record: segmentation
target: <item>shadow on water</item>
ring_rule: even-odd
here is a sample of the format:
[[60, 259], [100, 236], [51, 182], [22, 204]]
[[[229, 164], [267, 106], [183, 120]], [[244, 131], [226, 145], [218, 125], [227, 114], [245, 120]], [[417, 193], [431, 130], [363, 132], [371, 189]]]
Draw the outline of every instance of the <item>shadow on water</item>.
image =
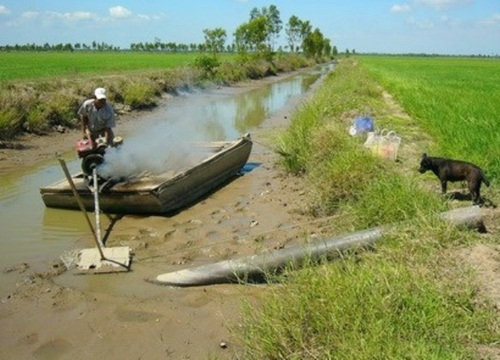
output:
[[[90, 230], [80, 211], [52, 209], [46, 208], [40, 196], [39, 188], [65, 177], [55, 158], [53, 162], [42, 164], [32, 169], [0, 178], [0, 226], [2, 230], [2, 236], [0, 240], [0, 269], [24, 262], [39, 261], [56, 258], [73, 246], [77, 240], [85, 236], [91, 238]], [[202, 140], [219, 140], [234, 139], [259, 127], [269, 116], [285, 107], [290, 100], [307, 92], [320, 77], [332, 68], [331, 66], [315, 69], [245, 92], [218, 91], [180, 96], [169, 102], [163, 107], [142, 116], [139, 126], [153, 130], [143, 142], [152, 143], [152, 133], [160, 138], [161, 143], [165, 145], [165, 138], [161, 139], [161, 134], [167, 134], [160, 128], [166, 123], [176, 124], [180, 121], [193, 123], [192, 131], [202, 135]], [[67, 161], [70, 172], [80, 171], [80, 162], [75, 155]], [[242, 174], [248, 174], [262, 164], [256, 163], [248, 163], [242, 170]], [[125, 134], [127, 141], [134, 140]], [[135, 136], [138, 130], [132, 126]]]

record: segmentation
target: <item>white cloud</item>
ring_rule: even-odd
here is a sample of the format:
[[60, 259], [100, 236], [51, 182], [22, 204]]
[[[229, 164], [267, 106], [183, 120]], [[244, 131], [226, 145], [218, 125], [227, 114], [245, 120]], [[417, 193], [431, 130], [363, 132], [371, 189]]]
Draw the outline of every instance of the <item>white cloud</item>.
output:
[[40, 12], [32, 11], [27, 11], [22, 13], [20, 17], [11, 21], [6, 24], [9, 26], [21, 26], [22, 24], [29, 23], [38, 22], [46, 26], [59, 22], [70, 23], [77, 23], [81, 21], [96, 20], [99, 18], [95, 13], [81, 11], [73, 12], [62, 13], [51, 11]]
[[495, 13], [490, 17], [480, 22], [483, 25], [491, 26], [496, 25], [500, 25], [500, 13]]
[[451, 18], [445, 15], [442, 15], [439, 19], [441, 23], [442, 24], [449, 27], [453, 27], [455, 28], [462, 27], [464, 24], [465, 23], [461, 20], [456, 18]]
[[8, 8], [3, 5], [0, 5], [0, 15], [7, 15], [11, 13], [11, 12]]
[[472, 2], [472, 0], [416, 0], [416, 3], [425, 6], [431, 7], [437, 10], [439, 10], [456, 6], [467, 4]]
[[23, 13], [22, 12], [21, 18], [29, 20], [31, 19], [35, 19], [39, 17], [41, 13], [33, 11], [28, 11]]
[[[86, 11], [65, 12], [64, 13], [53, 11], [38, 12], [34, 11], [27, 11], [23, 13], [18, 17], [10, 21], [6, 22], [6, 26], [16, 27], [31, 23], [37, 23], [47, 27], [62, 23], [73, 26], [82, 22], [94, 22], [100, 24], [108, 22], [112, 19], [129, 19], [135, 21], [143, 21], [158, 20], [162, 18], [163, 14], [151, 15], [142, 15], [144, 14], [133, 15], [131, 11], [121, 6], [116, 6], [109, 8], [109, 16], [102, 16], [98, 14]], [[0, 12], [2, 9], [0, 5]]]
[[62, 21], [75, 22], [85, 20], [91, 20], [97, 17], [96, 16], [95, 14], [88, 12], [78, 11], [76, 12], [66, 13], [48, 12], [46, 13], [49, 18], [51, 17], [57, 19], [64, 20]]
[[122, 19], [130, 17], [132, 14], [133, 13], [129, 10], [121, 6], [114, 6], [116, 7], [112, 7], [109, 9], [109, 13], [112, 18], [118, 19]]
[[408, 12], [411, 11], [411, 6], [407, 4], [396, 4], [391, 7], [391, 12], [398, 13]]
[[431, 21], [429, 20], [419, 21], [415, 20], [417, 19], [411, 18], [409, 20], [408, 18], [408, 23], [419, 29], [423, 29], [426, 30], [434, 28], [435, 24]]

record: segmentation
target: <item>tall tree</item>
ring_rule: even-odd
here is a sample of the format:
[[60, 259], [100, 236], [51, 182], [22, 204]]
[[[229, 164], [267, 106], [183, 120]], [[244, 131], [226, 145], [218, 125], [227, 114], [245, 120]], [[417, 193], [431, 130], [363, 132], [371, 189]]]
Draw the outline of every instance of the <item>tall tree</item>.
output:
[[287, 36], [288, 44], [291, 52], [296, 52], [298, 45], [302, 41], [301, 34], [302, 26], [302, 22], [297, 16], [293, 15], [289, 19], [288, 23], [287, 23], [285, 28], [285, 32]]
[[216, 28], [211, 30], [207, 29], [203, 30], [204, 33], [206, 50], [216, 56], [216, 54], [224, 51], [226, 39], [227, 35], [225, 30], [221, 28]]
[[244, 23], [237, 28], [234, 35], [237, 48], [239, 52], [254, 51], [263, 51], [267, 48], [266, 43], [266, 39], [268, 39], [268, 29], [266, 17], [260, 16], [252, 19], [247, 23]]
[[301, 24], [300, 34], [302, 42], [306, 39], [306, 37], [310, 34], [312, 30], [312, 26], [309, 21], [302, 21]]
[[278, 9], [275, 5], [271, 5], [268, 7], [264, 7], [259, 10], [258, 8], [252, 8], [250, 15], [250, 20], [252, 21], [261, 17], [265, 18], [266, 34], [266, 40], [271, 50], [273, 50], [278, 37], [282, 29], [282, 21], [280, 17], [280, 13]]
[[318, 58], [323, 55], [324, 45], [324, 37], [320, 30], [317, 27], [314, 31], [309, 33], [306, 37], [303, 42], [303, 47], [304, 53], [308, 56]]
[[266, 14], [269, 23], [270, 29], [269, 33], [271, 49], [274, 50], [275, 45], [281, 31], [283, 27], [282, 25], [282, 21], [280, 17], [280, 13], [278, 9], [275, 5], [270, 5]]

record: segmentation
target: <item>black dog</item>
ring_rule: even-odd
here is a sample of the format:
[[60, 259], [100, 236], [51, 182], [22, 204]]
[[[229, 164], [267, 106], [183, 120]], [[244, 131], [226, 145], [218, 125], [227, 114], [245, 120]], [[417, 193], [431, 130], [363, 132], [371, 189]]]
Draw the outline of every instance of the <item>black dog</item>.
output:
[[480, 190], [481, 182], [484, 182], [487, 187], [491, 184], [479, 167], [471, 163], [463, 161], [436, 157], [430, 157], [423, 153], [419, 170], [420, 173], [424, 173], [428, 170], [432, 171], [440, 180], [441, 184], [442, 193], [445, 194], [447, 190], [447, 182], [467, 181], [469, 190], [474, 204], [483, 204], [484, 202], [480, 195]]

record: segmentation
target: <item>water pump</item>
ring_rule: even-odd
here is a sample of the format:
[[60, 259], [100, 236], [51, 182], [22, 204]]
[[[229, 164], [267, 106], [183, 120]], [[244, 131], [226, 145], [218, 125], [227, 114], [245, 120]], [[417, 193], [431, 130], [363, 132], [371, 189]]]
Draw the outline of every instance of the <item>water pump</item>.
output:
[[[92, 176], [93, 169], [104, 162], [104, 156], [106, 149], [110, 146], [107, 142], [105, 137], [101, 136], [96, 139], [95, 142], [90, 139], [82, 139], [77, 141], [76, 148], [78, 157], [82, 159], [81, 167], [83, 172], [86, 176]], [[117, 136], [113, 140], [112, 146], [117, 146], [122, 144], [123, 142], [122, 138]]]

